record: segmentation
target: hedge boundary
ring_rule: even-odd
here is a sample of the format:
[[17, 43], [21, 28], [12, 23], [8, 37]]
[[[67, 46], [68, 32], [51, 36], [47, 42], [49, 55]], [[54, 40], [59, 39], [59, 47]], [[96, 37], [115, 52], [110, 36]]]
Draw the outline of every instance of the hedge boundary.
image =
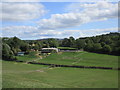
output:
[[[113, 70], [120, 70], [120, 68], [107, 67], [103, 67], [89, 66], [82, 66], [72, 65], [68, 65], [54, 64], [45, 63], [31, 62], [27, 62], [27, 64], [34, 64], [43, 65], [47, 65], [53, 67], [67, 67], [78, 68], [82, 68], [95, 69], [100, 69]], [[22, 61], [16, 61], [19, 62], [24, 62]]]

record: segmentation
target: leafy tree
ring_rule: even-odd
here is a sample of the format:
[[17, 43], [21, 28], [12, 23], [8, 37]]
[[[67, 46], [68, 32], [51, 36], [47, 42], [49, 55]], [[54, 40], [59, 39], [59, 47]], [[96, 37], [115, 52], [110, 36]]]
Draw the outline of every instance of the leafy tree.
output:
[[34, 50], [39, 50], [39, 46], [37, 44], [34, 46], [33, 47]]
[[62, 42], [62, 46], [65, 47], [70, 47], [70, 44], [69, 39], [65, 38], [64, 38]]
[[39, 50], [41, 50], [43, 45], [42, 42], [38, 42], [37, 44], [39, 48]]
[[56, 39], [52, 38], [48, 39], [49, 46], [52, 47], [58, 47], [58, 41]]
[[70, 45], [70, 47], [76, 47], [75, 42], [76, 42], [74, 38], [74, 37], [71, 36], [71, 38], [70, 36], [68, 41], [70, 42], [68, 42]]
[[43, 48], [49, 48], [50, 46], [48, 42], [49, 41], [44, 41], [43, 44]]
[[9, 45], [4, 43], [2, 45], [3, 49], [2, 50], [2, 58], [3, 60], [7, 60], [12, 61], [17, 59], [13, 56], [13, 53]]
[[85, 46], [85, 40], [79, 39], [77, 39], [76, 42], [76, 47], [79, 49], [83, 49]]
[[101, 50], [102, 48], [100, 43], [95, 43], [93, 46], [93, 51], [96, 52], [101, 52]]
[[29, 47], [27, 43], [22, 43], [20, 46], [21, 51], [24, 51], [25, 52], [29, 50]]
[[102, 48], [103, 52], [104, 53], [108, 53], [109, 54], [112, 50], [110, 46], [108, 45], [106, 45]]
[[102, 47], [106, 45], [104, 42], [101, 42], [101, 45]]
[[91, 43], [87, 44], [84, 48], [84, 50], [89, 51], [93, 51], [93, 44], [89, 44]]

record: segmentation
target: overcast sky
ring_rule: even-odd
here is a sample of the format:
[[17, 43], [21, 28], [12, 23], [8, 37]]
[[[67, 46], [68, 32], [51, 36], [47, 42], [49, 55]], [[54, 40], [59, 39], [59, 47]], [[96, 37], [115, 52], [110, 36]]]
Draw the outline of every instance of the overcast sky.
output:
[[1, 6], [2, 4], [2, 10], [0, 10], [0, 19], [2, 19], [2, 26], [0, 26], [2, 31], [2, 36], [5, 37], [11, 37], [16, 36], [22, 39], [32, 39], [51, 38], [63, 38], [72, 36], [76, 38], [81, 37], [92, 36], [109, 33], [110, 32], [117, 32], [118, 30], [118, 3], [116, 2], [98, 1], [100, 2], [15, 2], [17, 0], [14, 0], [14, 2], [7, 2], [0, 3]]

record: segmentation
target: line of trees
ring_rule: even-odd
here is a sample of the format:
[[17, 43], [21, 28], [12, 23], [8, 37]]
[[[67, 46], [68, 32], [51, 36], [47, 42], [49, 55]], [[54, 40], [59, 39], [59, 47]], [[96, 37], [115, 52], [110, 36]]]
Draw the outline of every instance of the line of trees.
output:
[[120, 33], [111, 33], [109, 34], [103, 35], [90, 37], [80, 38], [76, 39], [76, 40], [72, 37], [63, 39], [61, 46], [68, 47], [73, 47], [79, 49], [84, 49], [86, 51], [98, 53], [111, 54], [116, 55], [120, 55]]
[[15, 37], [11, 38], [3, 37], [2, 40], [2, 59], [7, 60], [16, 60], [15, 56], [16, 56], [18, 52], [25, 52], [27, 54], [32, 50], [41, 50], [41, 48], [59, 47], [69, 47], [78, 49], [82, 49], [89, 52], [101, 53], [108, 54], [116, 55], [120, 55], [120, 33], [116, 33], [118, 32], [114, 33], [111, 33], [104, 35], [95, 36], [91, 37], [80, 38], [76, 39], [73, 37], [66, 38], [62, 39], [57, 39], [53, 38], [38, 40], [20, 40], [19, 38]]
[[37, 40], [25, 40], [25, 42], [27, 42], [31, 47], [31, 49], [34, 49], [41, 50], [41, 48], [48, 48], [52, 47], [57, 48], [59, 45], [59, 40], [57, 39], [51, 38], [47, 38], [49, 39]]

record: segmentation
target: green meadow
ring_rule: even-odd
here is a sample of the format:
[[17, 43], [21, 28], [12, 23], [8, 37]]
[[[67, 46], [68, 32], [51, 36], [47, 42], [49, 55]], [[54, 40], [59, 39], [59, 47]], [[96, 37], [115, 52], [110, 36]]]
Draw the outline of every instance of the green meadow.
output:
[[51, 68], [49, 66], [37, 65], [22, 63], [3, 61], [3, 69], [2, 67], [3, 73], [2, 80], [3, 80], [2, 84], [3, 88], [117, 88], [118, 86], [118, 71], [116, 70], [109, 70], [93, 69], [89, 69], [71, 68], [65, 68], [61, 67]]
[[90, 53], [88, 52], [82, 51], [80, 52], [61, 52], [52, 54], [42, 59], [38, 60], [38, 62], [46, 63], [57, 64], [72, 65], [79, 65], [83, 66], [81, 65], [88, 66], [95, 66], [108, 67], [112, 67], [117, 68], [118, 66], [118, 56], [115, 56], [103, 54]]
[[65, 47], [58, 47], [58, 49], [70, 50], [75, 50], [77, 48]]
[[38, 52], [33, 51], [31, 52], [27, 55], [21, 56], [17, 56], [17, 59], [21, 61], [29, 61], [38, 60], [39, 58], [37, 54]]
[[[50, 66], [39, 65], [35, 65], [31, 64], [21, 63], [10, 61], [3, 61], [2, 63], [3, 67], [2, 68], [3, 72], [2, 75], [3, 84], [3, 88], [117, 88], [118, 86], [118, 70], [112, 70], [94, 69], [84, 69], [80, 68], [60, 67], [55, 67], [51, 68]], [[118, 56], [113, 56], [109, 55], [92, 53], [86, 52], [63, 52], [55, 53], [41, 59], [37, 56], [37, 52], [32, 52], [28, 55], [22, 56], [17, 56], [18, 60], [29, 61], [37, 60], [37, 62], [50, 63], [58, 64], [75, 65], [94, 66], [117, 67], [118, 67]]]

